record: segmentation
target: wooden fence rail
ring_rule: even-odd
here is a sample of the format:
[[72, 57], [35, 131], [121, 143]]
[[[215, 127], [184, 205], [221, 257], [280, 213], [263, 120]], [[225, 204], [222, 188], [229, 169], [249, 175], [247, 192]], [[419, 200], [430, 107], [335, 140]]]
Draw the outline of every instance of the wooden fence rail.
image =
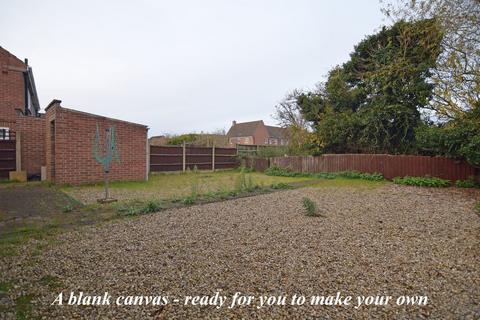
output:
[[150, 172], [161, 171], [183, 171], [196, 168], [200, 170], [210, 170], [236, 168], [238, 165], [236, 154], [237, 153], [235, 148], [201, 147], [192, 147], [183, 145], [185, 146], [150, 146]]
[[295, 172], [313, 173], [324, 172], [357, 171], [371, 173], [377, 172], [383, 174], [385, 178], [390, 179], [395, 177], [412, 176], [428, 176], [437, 177], [453, 181], [458, 180], [465, 180], [473, 176], [478, 178], [480, 170], [463, 161], [441, 157], [417, 156], [409, 155], [362, 154], [328, 154], [320, 156], [300, 156], [278, 157], [270, 158], [267, 162], [259, 160], [248, 160], [253, 162], [254, 166], [257, 170], [262, 171], [272, 165], [288, 169]]

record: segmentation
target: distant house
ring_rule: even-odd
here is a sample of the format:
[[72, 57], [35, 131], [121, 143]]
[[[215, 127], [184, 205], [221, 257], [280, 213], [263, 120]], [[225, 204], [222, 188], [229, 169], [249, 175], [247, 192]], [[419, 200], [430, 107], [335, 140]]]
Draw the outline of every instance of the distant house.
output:
[[272, 145], [279, 146], [288, 144], [288, 140], [287, 129], [279, 127], [265, 125], [262, 120], [240, 123], [234, 121], [232, 122], [232, 126], [227, 134], [228, 140], [231, 145], [239, 144], [256, 145]]
[[40, 107], [34, 79], [32, 69], [28, 64], [28, 60], [22, 61], [2, 47], [0, 47], [0, 140], [8, 140], [10, 135], [11, 130], [15, 131], [17, 122], [17, 115], [40, 117], [39, 111]]
[[153, 136], [149, 138], [149, 145], [156, 146], [160, 146], [167, 145], [168, 141], [168, 137], [164, 136], [166, 135], [161, 135], [159, 136]]

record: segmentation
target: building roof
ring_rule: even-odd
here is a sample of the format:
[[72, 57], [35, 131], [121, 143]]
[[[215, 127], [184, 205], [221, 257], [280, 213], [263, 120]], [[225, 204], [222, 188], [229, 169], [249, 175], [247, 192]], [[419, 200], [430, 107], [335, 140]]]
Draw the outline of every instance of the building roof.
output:
[[[0, 46], [0, 55], [8, 57], [8, 65], [4, 66], [3, 67], [13, 71], [21, 72], [24, 74], [26, 86], [25, 90], [28, 90], [28, 93], [30, 93], [32, 107], [36, 110], [29, 110], [35, 112], [33, 113], [38, 115], [38, 113], [40, 110], [40, 105], [37, 92], [32, 69], [28, 64], [28, 60], [23, 61], [14, 55], [4, 48]], [[28, 110], [22, 110], [22, 112], [26, 112]], [[25, 103], [27, 104], [27, 100]]]
[[255, 121], [240, 123], [235, 123], [230, 129], [227, 134], [227, 136], [232, 137], [244, 137], [253, 136], [255, 135], [255, 131], [258, 125], [264, 125], [262, 120], [257, 120], [259, 121]]
[[287, 129], [280, 127], [270, 126], [266, 126], [269, 136], [269, 137], [281, 139], [285, 139], [287, 136]]
[[234, 123], [230, 129], [227, 134], [230, 137], [243, 137], [254, 136], [256, 128], [260, 125], [265, 127], [268, 133], [268, 137], [273, 138], [277, 138], [279, 139], [286, 138], [287, 134], [286, 129], [281, 127], [271, 126], [264, 125], [264, 123], [261, 119], [256, 121], [247, 122], [241, 123]]

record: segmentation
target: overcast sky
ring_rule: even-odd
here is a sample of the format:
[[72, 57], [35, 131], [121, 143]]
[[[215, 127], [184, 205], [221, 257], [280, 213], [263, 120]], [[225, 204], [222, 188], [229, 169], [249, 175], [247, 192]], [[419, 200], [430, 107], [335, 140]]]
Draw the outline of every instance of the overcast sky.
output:
[[272, 117], [275, 104], [290, 90], [296, 88], [312, 88], [335, 65], [346, 61], [355, 44], [385, 23], [378, 0], [292, 0], [288, 1], [248, 0], [94, 1], [14, 1], [0, 0], [0, 45], [21, 59], [28, 58], [33, 69], [42, 110], [53, 98], [63, 100], [62, 106], [145, 124], [150, 127], [150, 135], [207, 131], [229, 128], [232, 120], [247, 121], [262, 119], [268, 124], [276, 124]]

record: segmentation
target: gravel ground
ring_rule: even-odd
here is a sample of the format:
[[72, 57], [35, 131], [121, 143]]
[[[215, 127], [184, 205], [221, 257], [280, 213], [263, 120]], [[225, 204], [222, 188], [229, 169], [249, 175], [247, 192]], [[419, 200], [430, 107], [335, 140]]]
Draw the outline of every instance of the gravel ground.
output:
[[[16, 286], [3, 301], [9, 305], [17, 295], [28, 293], [36, 295], [34, 314], [49, 318], [119, 319], [152, 318], [160, 319], [233, 318], [386, 318], [478, 319], [480, 315], [480, 267], [479, 262], [480, 218], [473, 210], [475, 201], [480, 200], [479, 192], [464, 192], [454, 189], [430, 189], [389, 185], [372, 190], [355, 188], [305, 188], [173, 210], [95, 227], [86, 227], [61, 236], [58, 245], [36, 257], [23, 256], [0, 259], [0, 272], [6, 280], [15, 281]], [[68, 295], [70, 291], [100, 295], [107, 291], [115, 297], [122, 295], [164, 295], [181, 299], [186, 295], [212, 295], [216, 291], [229, 297], [238, 291], [248, 295], [288, 295], [287, 302], [293, 294], [312, 295], [335, 295], [338, 290], [346, 295], [388, 295], [395, 297], [402, 295], [421, 295], [429, 297], [427, 306], [381, 306], [355, 307], [311, 306], [237, 307], [233, 309], [179, 305], [130, 307], [108, 306], [83, 307], [73, 306], [48, 306], [61, 290]], [[308, 196], [316, 202], [325, 217], [305, 217], [301, 202], [303, 196]], [[55, 288], [39, 284], [45, 276], [58, 277], [61, 283]]]

